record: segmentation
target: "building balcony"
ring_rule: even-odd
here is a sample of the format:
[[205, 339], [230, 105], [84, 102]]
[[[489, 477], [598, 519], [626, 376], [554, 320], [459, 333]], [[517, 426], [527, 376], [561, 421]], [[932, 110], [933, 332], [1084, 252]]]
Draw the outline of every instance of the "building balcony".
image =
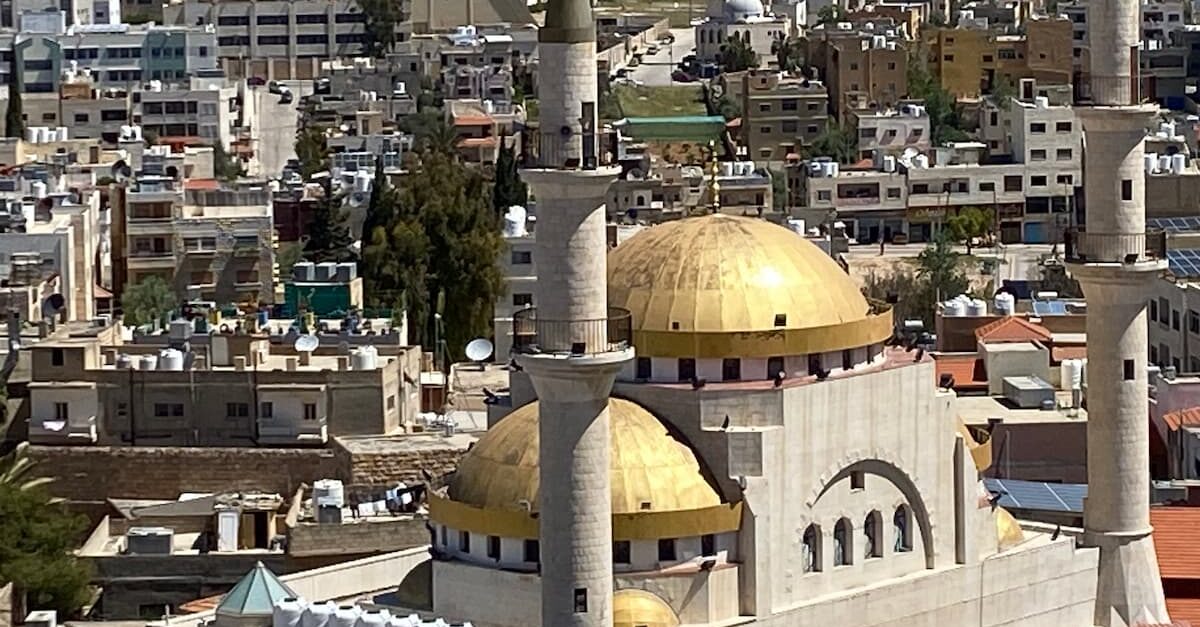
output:
[[259, 418], [258, 423], [258, 443], [263, 444], [286, 445], [322, 445], [328, 442], [328, 431], [325, 419], [305, 421], [297, 419], [277, 418]]
[[1072, 229], [1064, 233], [1064, 246], [1066, 261], [1074, 263], [1134, 263], [1165, 260], [1167, 245], [1166, 231], [1153, 230], [1143, 234], [1087, 232], [1081, 229]]
[[632, 346], [632, 319], [629, 310], [609, 306], [607, 318], [580, 320], [553, 320], [539, 317], [537, 308], [524, 309], [513, 314], [513, 352], [520, 354], [555, 354], [580, 356], [623, 351]]
[[52, 418], [40, 418], [35, 416], [30, 418], [28, 439], [33, 444], [95, 444], [98, 438], [95, 415], [80, 417], [72, 417], [68, 420], [60, 420]]
[[129, 256], [126, 260], [129, 267], [138, 269], [157, 268], [174, 268], [176, 264], [176, 259], [172, 253], [157, 253], [149, 255], [135, 253]]

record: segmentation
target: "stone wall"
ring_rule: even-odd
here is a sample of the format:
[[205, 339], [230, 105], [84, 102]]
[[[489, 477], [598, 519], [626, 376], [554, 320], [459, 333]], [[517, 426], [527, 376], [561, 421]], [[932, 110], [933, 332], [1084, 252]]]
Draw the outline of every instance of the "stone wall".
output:
[[436, 477], [454, 470], [466, 449], [448, 447], [435, 449], [430, 448], [402, 451], [362, 452], [344, 453], [349, 484], [357, 486], [374, 486], [395, 485], [398, 481], [408, 484], [424, 482], [420, 470], [424, 469]]
[[418, 518], [365, 520], [340, 524], [323, 524], [303, 523], [290, 530], [288, 553], [293, 556], [339, 555], [343, 556], [360, 554], [381, 553], [428, 546], [430, 539], [425, 518]]

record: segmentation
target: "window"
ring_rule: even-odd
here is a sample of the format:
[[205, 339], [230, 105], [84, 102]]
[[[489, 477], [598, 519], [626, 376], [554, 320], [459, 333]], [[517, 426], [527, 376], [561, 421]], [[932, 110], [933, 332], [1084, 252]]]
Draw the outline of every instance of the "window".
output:
[[226, 417], [246, 417], [248, 414], [248, 405], [245, 403], [227, 403]]
[[540, 560], [540, 551], [539, 540], [533, 539], [525, 539], [523, 545], [523, 561], [531, 563], [538, 563]]
[[995, 192], [995, 182], [979, 182], [979, 192]]
[[717, 551], [716, 549], [715, 534], [706, 534], [701, 537], [701, 556], [706, 557], [716, 555]]
[[784, 120], [781, 124], [781, 128], [782, 132], [787, 133], [796, 133], [798, 130], [798, 123], [794, 120]]
[[637, 357], [636, 362], [636, 379], [649, 380], [652, 376], [652, 360], [648, 357]]
[[250, 284], [259, 282], [258, 270], [237, 270], [236, 272], [235, 279], [236, 283], [241, 284]]
[[722, 360], [722, 381], [736, 381], [741, 379], [740, 366], [741, 360], [737, 358], [727, 358]]
[[273, 418], [273, 402], [261, 402], [260, 405], [260, 418]]
[[886, 194], [888, 199], [897, 199], [901, 197], [901, 188], [888, 188]]
[[1069, 148], [1061, 148], [1056, 150], [1056, 160], [1061, 161], [1070, 161], [1073, 157], [1073, 151]]
[[1058, 175], [1056, 178], [1057, 183], [1061, 185], [1073, 185], [1073, 175], [1067, 174], [1065, 175]]
[[470, 553], [470, 536], [469, 532], [465, 531], [460, 531], [459, 533], [458, 546], [460, 551], [466, 553]]
[[304, 420], [309, 420], [309, 421], [317, 419], [317, 405], [314, 403], [305, 403], [303, 406], [303, 412]]
[[893, 525], [895, 537], [894, 542], [894, 552], [899, 553], [908, 552], [912, 550], [911, 520], [911, 512], [905, 505], [901, 505], [896, 508], [893, 518]]
[[1030, 185], [1033, 187], [1045, 187], [1047, 184], [1047, 177], [1043, 175], [1036, 176], [1030, 176]]
[[1046, 150], [1042, 149], [1035, 149], [1030, 151], [1030, 159], [1033, 161], [1042, 161], [1046, 160], [1047, 154]]
[[658, 562], [672, 562], [676, 561], [676, 540], [672, 538], [670, 539], [660, 539], [658, 542]]
[[811, 124], [806, 127], [806, 133], [810, 135], [820, 132], [818, 125]]
[[387, 410], [391, 410], [395, 409], [396, 403], [396, 395], [388, 395], [386, 402], [386, 406]]
[[1200, 313], [1189, 309], [1188, 312], [1188, 320], [1189, 332], [1200, 335]]
[[256, 42], [260, 45], [286, 45], [288, 42], [288, 37], [285, 35], [259, 35]]
[[101, 111], [101, 121], [122, 121], [127, 119], [126, 111], [122, 109], [107, 109]]
[[942, 59], [946, 62], [953, 62], [954, 60], [954, 55], [944, 55]]
[[989, 126], [998, 126], [998, 112], [992, 111], [989, 116]]
[[164, 417], [169, 416], [169, 405], [164, 403], [155, 403], [154, 406], [154, 413], [155, 417]]
[[327, 23], [327, 16], [323, 13], [316, 13], [314, 14], [301, 14], [296, 16], [296, 24], [323, 24]]
[[834, 551], [833, 560], [834, 566], [845, 566], [853, 563], [852, 546], [852, 536], [851, 525], [848, 519], [842, 518], [835, 523], [834, 534]]
[[1041, 134], [1046, 132], [1046, 124], [1041, 122], [1034, 122], [1030, 124], [1030, 132], [1034, 134]]
[[55, 416], [55, 420], [65, 422], [69, 420], [69, 407], [67, 402], [54, 402]]
[[365, 22], [365, 15], [361, 13], [343, 13], [335, 15], [335, 23], [358, 23]]
[[521, 265], [530, 264], [532, 261], [532, 251], [525, 251], [515, 250], [511, 252], [511, 263], [514, 265]]
[[1127, 381], [1133, 381], [1135, 378], [1135, 362], [1131, 359], [1126, 359], [1123, 363], [1123, 378]]
[[1068, 121], [1061, 121], [1056, 123], [1056, 132], [1061, 133], [1068, 133], [1072, 131], [1072, 122]]
[[888, 62], [887, 65], [887, 69], [890, 71], [894, 71], [896, 68], [896, 63], [894, 62]]
[[1158, 354], [1158, 350], [1156, 346], [1152, 345], [1149, 348], [1149, 359], [1150, 363], [1155, 364], [1159, 364]]
[[501, 549], [500, 537], [491, 535], [487, 539], [487, 556], [490, 558], [498, 561], [500, 559]]
[[1180, 310], [1173, 310], [1171, 313], [1171, 326], [1173, 330], [1180, 330]]
[[1157, 301], [1152, 299], [1149, 303], [1149, 317], [1151, 321], [1158, 321], [1158, 305]]
[[574, 588], [574, 613], [585, 613], [588, 611], [587, 596], [587, 588]]
[[1165, 326], [1168, 322], [1171, 309], [1169, 304], [1166, 298], [1158, 298], [1158, 312], [1159, 310], [1158, 321], [1160, 322]]
[[64, 366], [65, 357], [64, 350], [60, 348], [54, 348], [51, 352], [51, 366]]
[[829, 201], [831, 198], [831, 192], [827, 190], [819, 190], [817, 193], [817, 199], [820, 201]]
[[57, 117], [56, 113], [52, 112], [47, 112], [42, 114], [42, 121], [51, 123], [55, 122]]
[[89, 122], [89, 115], [86, 113], [76, 113], [74, 116], [74, 122], [78, 124], [85, 124]]
[[771, 108], [771, 107], [770, 103], [760, 103], [759, 106], [759, 111], [765, 113], [770, 112]]
[[530, 293], [514, 293], [512, 301], [514, 307], [528, 307], [533, 305], [533, 295]]
[[297, 44], [304, 45], [323, 45], [328, 43], [328, 36], [324, 34], [303, 34], [296, 37]]
[[910, 193], [915, 194], [924, 194], [929, 193], [929, 188], [928, 184], [924, 183], [914, 183]]
[[869, 513], [864, 520], [863, 530], [864, 548], [864, 557], [868, 559], [882, 557], [882, 532], [881, 515], [877, 510]]
[[760, 134], [767, 135], [771, 134], [772, 132], [772, 127], [770, 126], [761, 126], [760, 129]]
[[863, 490], [865, 486], [865, 473], [862, 471], [852, 471], [850, 474], [850, 484], [852, 490]]
[[842, 351], [842, 369], [847, 371], [853, 369], [853, 362], [852, 351], [848, 349]]
[[222, 16], [218, 17], [218, 26], [244, 26], [249, 25], [249, 16], [245, 15], [240, 15], [238, 16]]
[[781, 109], [784, 111], [794, 111], [798, 110], [798, 104], [797, 100], [793, 99], [784, 99], [781, 103]]
[[779, 356], [769, 357], [767, 364], [767, 373], [768, 379], [775, 379], [784, 373], [785, 369], [784, 358]]
[[1125, 179], [1121, 181], [1121, 195], [1123, 201], [1133, 201], [1133, 181], [1130, 179]]
[[614, 564], [631, 564], [631, 542], [627, 540], [618, 540], [613, 543], [613, 560]]
[[1023, 181], [1021, 175], [1008, 175], [1004, 177], [1004, 192], [1021, 192], [1023, 189]]
[[818, 526], [814, 524], [810, 524], [803, 533], [802, 560], [803, 571], [808, 573], [821, 571], [821, 559], [820, 530]]
[[695, 359], [689, 358], [680, 358], [677, 365], [678, 373], [677, 371], [679, 381], [690, 381], [696, 377], [696, 366]]

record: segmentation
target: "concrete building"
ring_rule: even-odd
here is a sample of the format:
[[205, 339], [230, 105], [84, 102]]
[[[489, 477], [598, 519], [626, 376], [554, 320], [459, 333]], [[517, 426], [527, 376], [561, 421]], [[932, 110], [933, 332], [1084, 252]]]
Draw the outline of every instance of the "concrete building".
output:
[[857, 133], [859, 158], [873, 158], [876, 153], [898, 156], [908, 149], [925, 152], [931, 147], [931, 131], [928, 113], [924, 107], [917, 102], [899, 104], [897, 108], [891, 108], [879, 110], [853, 110], [848, 112]]
[[848, 110], [848, 102], [854, 99], [865, 99], [870, 109], [887, 110], [899, 105], [900, 100], [908, 94], [907, 76], [908, 66], [908, 52], [903, 40], [898, 37], [868, 32], [856, 37], [840, 37], [829, 40], [823, 75], [831, 93], [836, 95], [830, 102], [833, 115], [845, 120]]
[[[1147, 97], [1159, 100], [1184, 96], [1190, 44], [1183, 3], [1171, 0], [1147, 0], [1139, 4], [1142, 48], [1140, 56], [1142, 91]], [[1092, 32], [1090, 4], [1087, 0], [1074, 0], [1068, 4], [1060, 5], [1060, 10], [1072, 21], [1072, 38], [1075, 76], [1073, 82], [1079, 91], [1080, 98], [1090, 98], [1090, 60], [1093, 37]]]
[[775, 16], [767, 12], [761, 0], [708, 0], [706, 17], [695, 27], [696, 55], [699, 61], [715, 63], [726, 40], [737, 37], [748, 43], [750, 48], [758, 55], [760, 65], [772, 57], [772, 45], [775, 40], [790, 34], [790, 21], [785, 17]]
[[818, 81], [784, 76], [777, 72], [763, 71], [750, 71], [742, 76], [738, 94], [742, 103], [741, 142], [749, 151], [749, 157], [754, 160], [780, 162], [800, 152], [802, 147], [807, 146], [824, 131], [828, 123], [829, 90]]
[[1171, 367], [1177, 373], [1200, 373], [1200, 287], [1189, 277], [1163, 277], [1155, 282], [1148, 301], [1148, 359], [1151, 364], [1164, 368]]
[[1067, 259], [1088, 300], [1089, 378], [1088, 480], [1089, 492], [1084, 514], [1084, 544], [1099, 548], [1100, 556], [1094, 623], [1103, 627], [1168, 621], [1150, 523], [1148, 405], [1147, 360], [1148, 356], [1147, 303], [1157, 278], [1167, 266], [1146, 236], [1144, 197], [1144, 131], [1157, 109], [1143, 104], [1135, 52], [1141, 39], [1138, 1], [1121, 0], [1089, 15], [1089, 27], [1094, 44], [1090, 62], [1091, 107], [1077, 108], [1089, 149], [1084, 154], [1087, 230], [1067, 246]]
[[[141, 126], [144, 132], [151, 132], [164, 140], [173, 137], [197, 137], [206, 144], [219, 144], [228, 152], [237, 136], [235, 132], [243, 118], [242, 113], [243, 99], [239, 85], [228, 81], [220, 72], [212, 72], [216, 76], [197, 75], [182, 83], [149, 82], [144, 89], [138, 91], [133, 107], [133, 122]], [[246, 116], [250, 122], [254, 119], [253, 114]]]
[[998, 35], [987, 31], [967, 29], [925, 29], [922, 36], [929, 53], [930, 68], [943, 87], [958, 99], [975, 99], [983, 94], [990, 93], [998, 81], [1005, 80], [1015, 85], [1022, 78], [1032, 78], [1047, 84], [1072, 84], [1072, 53], [1069, 39], [1073, 23], [1065, 18], [1031, 19], [1025, 23], [1025, 35]]

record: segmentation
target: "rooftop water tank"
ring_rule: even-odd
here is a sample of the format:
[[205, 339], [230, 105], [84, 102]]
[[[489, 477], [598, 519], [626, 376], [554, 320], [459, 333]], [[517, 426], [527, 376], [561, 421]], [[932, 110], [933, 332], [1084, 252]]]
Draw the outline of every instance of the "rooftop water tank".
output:
[[958, 299], [953, 299], [944, 303], [943, 304], [943, 317], [963, 317], [966, 313], [966, 304]]
[[158, 359], [156, 355], [141, 355], [138, 361], [140, 370], [155, 370], [156, 368]]
[[339, 606], [334, 613], [327, 627], [355, 627], [362, 612], [360, 608], [354, 605], [347, 605], [345, 606]]
[[272, 627], [301, 627], [302, 618], [307, 604], [303, 599], [289, 598], [281, 599], [275, 603], [272, 613]]
[[166, 371], [182, 371], [184, 368], [184, 354], [179, 350], [167, 348], [159, 352], [159, 356], [158, 369]]
[[293, 279], [297, 282], [313, 282], [315, 279], [315, 265], [311, 262], [296, 262], [293, 267]]
[[1163, 173], [1170, 171], [1171, 165], [1171, 157], [1168, 155], [1160, 155], [1159, 157], [1158, 170]]
[[504, 235], [508, 237], [521, 237], [526, 235], [527, 210], [523, 206], [515, 205], [509, 207], [504, 217]]
[[119, 354], [116, 358], [115, 364], [117, 369], [130, 369], [132, 366], [132, 360], [130, 356], [126, 354]]
[[372, 346], [367, 345], [351, 351], [350, 359], [351, 363], [352, 370], [372, 370], [376, 369], [377, 355], [377, 350]]
[[323, 262], [315, 265], [315, 280], [319, 282], [328, 282], [334, 280], [336, 273], [336, 268], [337, 264], [334, 262]]
[[318, 506], [326, 506], [341, 507], [345, 505], [343, 484], [340, 480], [332, 479], [322, 479], [314, 482], [313, 487], [313, 495], [314, 503]]
[[335, 278], [338, 283], [348, 283], [356, 277], [357, 269], [357, 264], [350, 262], [338, 263], [335, 270]]
[[359, 617], [355, 627], [387, 627], [391, 614], [386, 610], [365, 610]]
[[994, 307], [997, 314], [1006, 316], [1014, 314], [1015, 309], [1015, 300], [1012, 294], [1007, 292], [998, 292], [994, 298]]
[[1176, 175], [1182, 174], [1186, 168], [1187, 160], [1185, 154], [1178, 153], [1171, 156], [1171, 172]]
[[330, 601], [309, 604], [305, 609], [301, 618], [301, 627], [330, 627], [331, 618], [337, 609], [336, 604]]
[[169, 339], [183, 341], [190, 339], [193, 333], [193, 324], [189, 319], [179, 318], [171, 321], [169, 325]]
[[1082, 388], [1082, 361], [1077, 359], [1066, 359], [1061, 362], [1060, 366], [1061, 388], [1065, 390], [1077, 390]]
[[1144, 153], [1144, 166], [1146, 174], [1153, 174], [1157, 172], [1158, 164], [1158, 155], [1155, 153]]
[[987, 315], [987, 306], [986, 301], [979, 299], [972, 299], [967, 306], [967, 315], [974, 317], [981, 317]]

